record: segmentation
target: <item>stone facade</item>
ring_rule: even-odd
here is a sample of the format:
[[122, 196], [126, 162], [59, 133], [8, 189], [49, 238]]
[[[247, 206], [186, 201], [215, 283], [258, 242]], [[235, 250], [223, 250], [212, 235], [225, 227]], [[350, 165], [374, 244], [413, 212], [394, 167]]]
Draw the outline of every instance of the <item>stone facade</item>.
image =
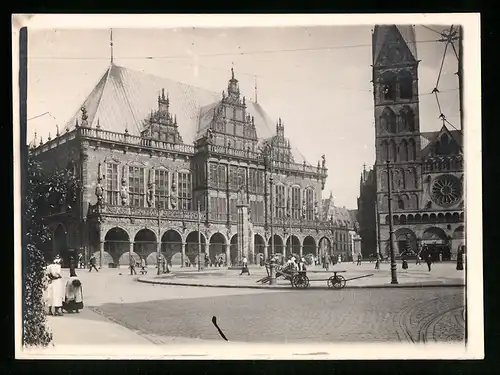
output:
[[[175, 264], [197, 263], [199, 255], [212, 261], [223, 257], [227, 264], [238, 264], [242, 254], [247, 254], [251, 263], [258, 262], [261, 254], [266, 259], [274, 252], [286, 256], [292, 253], [303, 255], [310, 253], [320, 256], [322, 252], [335, 253], [335, 233], [348, 231], [347, 227], [327, 219], [322, 211], [321, 196], [327, 175], [325, 158], [316, 165], [295, 162], [289, 141], [284, 134], [284, 122], [280, 119], [276, 125], [276, 134], [267, 138], [259, 138], [254, 118], [246, 112], [245, 98], [240, 96], [238, 82], [232, 73], [227, 92], [223, 92], [221, 100], [199, 110], [201, 114], [194, 143], [185, 145], [179, 131], [183, 126], [170, 106], [176, 99], [163, 91], [158, 97], [158, 107], [138, 125], [142, 131], [134, 136], [126, 126], [123, 132], [110, 131], [84, 106], [71, 129], [32, 149], [33, 154], [49, 169], [66, 168], [65, 162], [73, 159], [76, 172], [82, 180], [82, 189], [77, 209], [45, 218], [54, 230], [54, 253], [65, 254], [66, 248], [85, 249], [86, 255], [95, 254], [99, 263], [128, 265], [132, 257], [137, 261], [144, 257], [149, 264], [158, 262], [158, 254]], [[245, 232], [248, 251], [238, 248], [238, 200], [244, 197], [245, 206], [240, 212], [244, 217], [240, 226]], [[102, 109], [93, 110], [103, 115]]]
[[407, 253], [412, 254], [421, 252], [425, 244], [430, 252], [441, 252], [444, 259], [455, 258], [458, 250], [464, 240], [464, 199], [463, 178], [464, 174], [462, 141], [463, 135], [458, 131], [450, 131], [445, 125], [437, 132], [421, 132], [419, 121], [418, 66], [414, 34], [412, 26], [375, 26], [374, 39], [373, 74], [376, 138], [376, 161], [375, 165], [377, 198], [380, 228], [381, 252], [387, 254], [389, 233], [388, 195], [389, 177], [392, 185], [392, 206], [394, 230], [394, 238], [397, 254]]

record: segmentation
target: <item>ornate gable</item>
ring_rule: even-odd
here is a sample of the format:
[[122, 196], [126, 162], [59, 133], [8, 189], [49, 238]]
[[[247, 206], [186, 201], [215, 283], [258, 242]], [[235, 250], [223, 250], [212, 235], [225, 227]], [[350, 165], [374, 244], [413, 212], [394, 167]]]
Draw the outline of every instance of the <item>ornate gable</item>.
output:
[[463, 152], [461, 144], [455, 137], [460, 134], [453, 134], [444, 124], [440, 131], [435, 133], [437, 134], [434, 137], [426, 148], [426, 156], [449, 156], [462, 154]]
[[177, 118], [170, 113], [170, 101], [168, 95], [166, 97], [164, 89], [162, 89], [162, 93], [158, 97], [158, 108], [156, 111], [152, 111], [150, 117], [144, 121], [144, 128], [141, 134], [142, 137], [176, 144], [182, 144], [183, 142], [182, 138], [178, 130]]

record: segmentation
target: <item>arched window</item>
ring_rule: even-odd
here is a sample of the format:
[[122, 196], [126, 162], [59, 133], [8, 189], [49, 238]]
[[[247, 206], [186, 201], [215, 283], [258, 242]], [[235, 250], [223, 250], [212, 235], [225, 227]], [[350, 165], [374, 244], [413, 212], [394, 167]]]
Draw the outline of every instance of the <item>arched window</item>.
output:
[[404, 138], [400, 144], [400, 160], [403, 161], [408, 161], [408, 143]]
[[410, 72], [404, 70], [399, 73], [399, 88], [400, 98], [403, 99], [412, 99], [413, 97], [413, 78]]
[[385, 140], [381, 142], [381, 147], [380, 156], [382, 161], [386, 161], [388, 158], [389, 150], [389, 146], [387, 141]]
[[400, 131], [407, 132], [414, 132], [415, 130], [415, 122], [413, 110], [408, 106], [404, 106], [399, 113], [400, 121]]
[[381, 89], [382, 99], [388, 101], [394, 101], [396, 98], [396, 77], [393, 73], [389, 72], [387, 72], [382, 75], [380, 82], [381, 86], [380, 87]]
[[412, 194], [410, 197], [410, 205], [412, 209], [418, 209], [418, 198], [417, 194]]
[[382, 210], [388, 210], [388, 197], [386, 194], [384, 197], [383, 195], [382, 204]]
[[404, 200], [401, 198], [400, 197], [397, 201], [398, 205], [398, 209], [400, 210], [404, 210], [405, 208]]
[[387, 189], [387, 170], [386, 172], [385, 170], [381, 172], [380, 177], [380, 186], [382, 191], [388, 190]]
[[397, 149], [396, 144], [394, 140], [390, 140], [389, 145], [389, 160], [394, 161], [398, 160], [397, 159]]
[[396, 124], [396, 116], [393, 110], [388, 107], [385, 107], [380, 117], [380, 121], [382, 130], [391, 133], [396, 133], [397, 129]]
[[416, 160], [416, 145], [414, 139], [410, 139], [408, 145], [408, 160], [412, 161]]

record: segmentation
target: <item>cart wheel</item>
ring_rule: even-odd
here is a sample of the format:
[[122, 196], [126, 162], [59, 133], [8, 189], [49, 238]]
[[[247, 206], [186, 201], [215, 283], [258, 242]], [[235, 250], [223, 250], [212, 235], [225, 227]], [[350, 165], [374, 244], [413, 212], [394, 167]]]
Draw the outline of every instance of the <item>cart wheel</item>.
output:
[[346, 281], [344, 277], [340, 275], [337, 275], [337, 278], [340, 280], [341, 284], [341, 288], [344, 288], [346, 285]]
[[296, 288], [307, 288], [309, 285], [309, 281], [308, 277], [304, 275], [298, 274], [299, 275], [295, 275], [292, 279], [292, 286]]
[[327, 284], [329, 288], [339, 289], [343, 288], [343, 284], [345, 287], [345, 280], [342, 276], [338, 275], [336, 276], [332, 276], [328, 279]]

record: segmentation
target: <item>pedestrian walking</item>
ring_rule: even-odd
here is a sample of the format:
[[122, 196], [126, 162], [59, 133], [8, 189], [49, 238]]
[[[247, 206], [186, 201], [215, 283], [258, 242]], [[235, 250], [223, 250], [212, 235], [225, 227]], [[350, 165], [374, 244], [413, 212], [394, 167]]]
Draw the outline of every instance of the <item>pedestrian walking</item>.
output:
[[242, 269], [240, 275], [244, 274], [242, 273], [247, 273], [249, 276], [250, 274], [248, 267], [248, 261], [246, 257], [244, 256], [242, 260]]
[[339, 253], [338, 258], [338, 264], [341, 264], [342, 260], [342, 257]]
[[426, 261], [428, 268], [429, 273], [431, 271], [432, 259], [431, 254], [427, 254], [426, 257]]
[[76, 270], [73, 268], [70, 272], [70, 277], [66, 283], [65, 294], [65, 299], [62, 303], [62, 309], [70, 313], [76, 312], [77, 314], [83, 307], [83, 300], [82, 285], [80, 280], [76, 274]]
[[130, 275], [135, 275], [137, 274], [135, 269], [135, 265], [136, 263], [134, 257], [129, 252], [129, 261]]
[[98, 270], [96, 266], [96, 259], [95, 255], [92, 255], [89, 261], [89, 272], [91, 272], [93, 268], [94, 269], [95, 269], [97, 273], [98, 271]]
[[417, 254], [416, 259], [416, 265], [421, 265], [421, 259], [420, 254]]
[[325, 266], [326, 271], [329, 271], [330, 263], [330, 257], [327, 253], [324, 258]]
[[439, 262], [442, 262], [443, 256], [441, 252], [439, 254]]
[[165, 257], [162, 257], [162, 271], [163, 273], [167, 273], [167, 262]]
[[379, 269], [380, 263], [379, 257], [377, 257], [375, 263], [375, 269], [377, 270]]
[[358, 254], [357, 259], [357, 266], [361, 266], [362, 258], [361, 254]]
[[[63, 316], [62, 308], [64, 297], [64, 282], [62, 278], [61, 259], [57, 255], [52, 264], [47, 267], [46, 271], [48, 279], [47, 297], [48, 311], [49, 315]], [[54, 311], [51, 309], [54, 308]]]
[[84, 254], [80, 253], [78, 255], [78, 266], [79, 270], [80, 268], [84, 268], [83, 255]]

